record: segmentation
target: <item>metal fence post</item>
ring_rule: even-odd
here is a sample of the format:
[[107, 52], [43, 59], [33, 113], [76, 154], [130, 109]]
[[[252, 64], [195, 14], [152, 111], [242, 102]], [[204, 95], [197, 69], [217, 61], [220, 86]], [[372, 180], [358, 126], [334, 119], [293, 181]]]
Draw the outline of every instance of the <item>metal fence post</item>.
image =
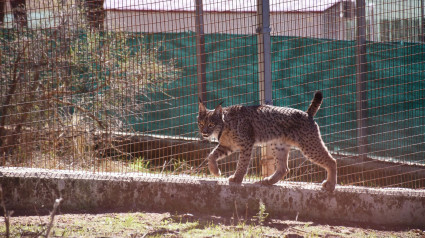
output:
[[[272, 89], [271, 66], [271, 48], [270, 31], [271, 33], [270, 24], [270, 11], [269, 0], [257, 0], [257, 20], [258, 58], [259, 86], [259, 98], [261, 104], [265, 104], [272, 105]], [[275, 163], [274, 159], [271, 155], [270, 150], [270, 146], [267, 145], [261, 148], [261, 153], [262, 175], [264, 177], [268, 176], [274, 171]]]
[[366, 48], [366, 29], [365, 6], [365, 0], [356, 0], [356, 20], [357, 24], [356, 39], [356, 100], [357, 122], [357, 133], [358, 151], [360, 162], [367, 156], [367, 130], [366, 132], [367, 124], [366, 120], [367, 116], [367, 81], [367, 71]]
[[420, 40], [423, 42], [425, 42], [425, 5], [424, 0], [421, 0], [421, 9], [420, 26], [421, 24], [420, 29]]
[[195, 20], [196, 36], [197, 68], [198, 90], [198, 96], [204, 103], [207, 99], [206, 94], [206, 71], [205, 48], [204, 28], [203, 13], [203, 0], [195, 0], [196, 9], [195, 10]]

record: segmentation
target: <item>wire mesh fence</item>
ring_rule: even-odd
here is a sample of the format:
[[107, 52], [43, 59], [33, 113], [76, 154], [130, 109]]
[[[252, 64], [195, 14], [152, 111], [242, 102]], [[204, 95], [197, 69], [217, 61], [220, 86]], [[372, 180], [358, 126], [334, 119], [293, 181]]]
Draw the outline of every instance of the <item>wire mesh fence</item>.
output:
[[[169, 0], [85, 0], [29, 1], [0, 1], [0, 74], [0, 166], [79, 170], [98, 172], [132, 172], [165, 176], [170, 174], [202, 176], [209, 176], [205, 159], [217, 142], [201, 141], [197, 127], [198, 97], [211, 109], [223, 101], [223, 106], [269, 104], [306, 110], [315, 91], [323, 91], [324, 101], [316, 117], [324, 142], [338, 162], [338, 184], [378, 187], [400, 187], [425, 188], [425, 108], [425, 22], [423, 1], [381, 0], [352, 1], [334, 0], [277, 1]], [[295, 148], [290, 155], [289, 166], [291, 171], [284, 180], [320, 182], [325, 178], [325, 171], [305, 159]], [[247, 180], [261, 179], [273, 169], [274, 161], [268, 161], [267, 149], [259, 148], [253, 152]], [[220, 161], [219, 165], [225, 177], [234, 173], [238, 154]]]

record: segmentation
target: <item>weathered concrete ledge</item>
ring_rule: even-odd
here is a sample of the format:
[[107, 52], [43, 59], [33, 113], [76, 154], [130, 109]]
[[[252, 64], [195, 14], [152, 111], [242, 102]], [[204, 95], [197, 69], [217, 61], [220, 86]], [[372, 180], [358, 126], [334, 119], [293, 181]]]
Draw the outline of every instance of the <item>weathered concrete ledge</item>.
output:
[[117, 209], [125, 211], [148, 210], [154, 210], [224, 215], [235, 214], [236, 208], [240, 216], [247, 212], [252, 215], [257, 213], [260, 199], [265, 203], [267, 212], [273, 217], [294, 218], [297, 214], [300, 219], [312, 219], [331, 220], [343, 222], [359, 222], [372, 224], [409, 226], [421, 228], [425, 227], [425, 190], [399, 189], [379, 189], [345, 186], [338, 186], [333, 193], [322, 192], [319, 184], [297, 183], [290, 183], [286, 182], [273, 186], [263, 186], [246, 182], [241, 185], [230, 185], [224, 180], [215, 180], [185, 176], [168, 176], [132, 174], [96, 174], [85, 172], [8, 168], [0, 168], [0, 181], [3, 188], [7, 209], [22, 213], [44, 213], [50, 210], [55, 199], [60, 197], [64, 199], [61, 206], [61, 212], [91, 212], [112, 209]]

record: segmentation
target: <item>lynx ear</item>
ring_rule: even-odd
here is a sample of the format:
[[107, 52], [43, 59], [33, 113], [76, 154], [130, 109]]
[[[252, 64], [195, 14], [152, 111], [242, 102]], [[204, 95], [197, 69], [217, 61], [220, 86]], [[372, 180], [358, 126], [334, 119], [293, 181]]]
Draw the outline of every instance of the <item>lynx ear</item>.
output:
[[219, 103], [219, 105], [215, 108], [214, 113], [214, 114], [218, 115], [222, 115], [222, 106], [220, 106], [224, 103], [223, 102]]
[[199, 98], [198, 106], [199, 112], [199, 114], [203, 114], [206, 113], [206, 108], [203, 103], [201, 99]]

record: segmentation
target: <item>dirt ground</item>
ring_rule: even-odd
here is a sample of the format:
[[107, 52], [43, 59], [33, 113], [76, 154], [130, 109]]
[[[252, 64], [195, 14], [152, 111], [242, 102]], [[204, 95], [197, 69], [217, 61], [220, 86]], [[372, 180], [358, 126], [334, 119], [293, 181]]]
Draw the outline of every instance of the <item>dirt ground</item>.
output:
[[[425, 237], [425, 230], [391, 227], [369, 227], [364, 224], [360, 226], [355, 224], [335, 225], [309, 221], [287, 220], [268, 219], [266, 214], [259, 214], [247, 219], [240, 217], [197, 216], [192, 214], [179, 214], [144, 212], [136, 212], [132, 213], [75, 214], [55, 215], [50, 237], [293, 237], [382, 237]], [[12, 216], [10, 220], [11, 237], [44, 237], [50, 220], [50, 216]], [[5, 221], [1, 218], [0, 227], [0, 236], [5, 238]]]

